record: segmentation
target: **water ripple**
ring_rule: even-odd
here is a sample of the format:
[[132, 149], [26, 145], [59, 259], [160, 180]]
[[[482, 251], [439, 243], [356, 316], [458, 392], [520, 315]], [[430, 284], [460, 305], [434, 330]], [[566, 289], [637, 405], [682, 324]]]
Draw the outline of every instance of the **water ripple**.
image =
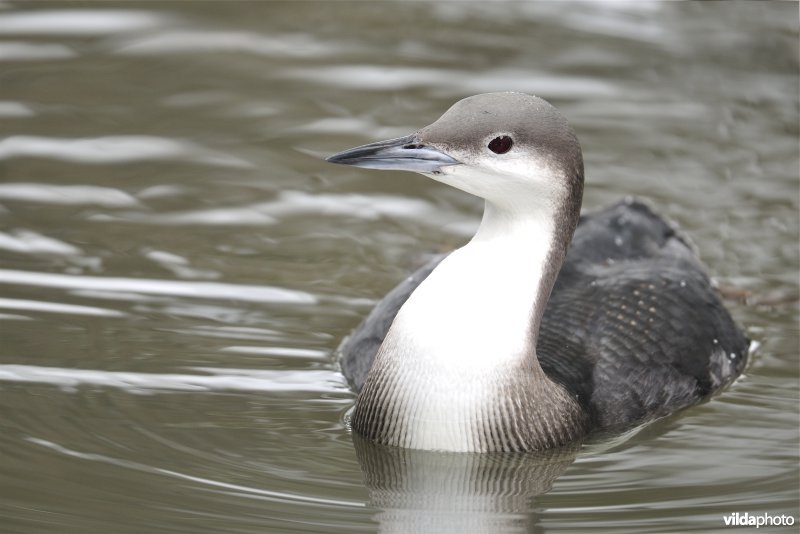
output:
[[364, 90], [395, 90], [444, 85], [458, 87], [461, 94], [488, 92], [500, 90], [511, 91], [524, 91], [539, 94], [557, 94], [561, 98], [589, 97], [594, 98], [619, 94], [619, 89], [612, 83], [582, 76], [553, 75], [549, 72], [500, 68], [489, 71], [478, 77], [472, 71], [440, 68], [400, 67], [371, 64], [354, 65], [316, 66], [312, 68], [300, 67], [291, 67], [283, 70], [279, 75], [288, 79], [315, 82], [327, 86]]
[[282, 191], [273, 201], [249, 205], [184, 211], [168, 213], [149, 213], [131, 212], [102, 215], [103, 219], [126, 220], [144, 224], [197, 225], [271, 225], [289, 217], [315, 216], [334, 217], [353, 217], [366, 220], [374, 220], [385, 217], [427, 221], [432, 225], [462, 234], [471, 235], [475, 228], [475, 221], [470, 217], [465, 217], [463, 213], [447, 209], [424, 200], [393, 195], [337, 194], [326, 193], [314, 194], [298, 191]]
[[139, 206], [137, 199], [125, 192], [114, 188], [86, 185], [57, 185], [29, 182], [24, 183], [12, 183], [0, 184], [0, 199], [5, 199], [30, 202], [38, 202], [51, 204], [84, 205], [91, 204], [112, 207], [128, 206], [127, 207]]
[[316, 42], [310, 34], [287, 34], [267, 36], [248, 32], [212, 31], [186, 31], [163, 32], [161, 34], [134, 38], [117, 46], [117, 53], [125, 55], [159, 55], [181, 53], [195, 55], [199, 53], [218, 52], [248, 53], [265, 56], [292, 57], [323, 57], [339, 54], [341, 49], [331, 43]]
[[68, 10], [46, 10], [12, 13], [0, 15], [0, 34], [42, 34], [51, 36], [56, 35], [104, 35], [122, 32], [139, 31], [160, 26], [164, 21], [164, 16], [144, 11], [119, 9], [72, 9]]
[[64, 314], [88, 316], [117, 317], [124, 317], [128, 315], [119, 311], [103, 308], [54, 302], [39, 301], [20, 299], [0, 298], [0, 308], [9, 309]]
[[108, 136], [93, 138], [59, 138], [23, 135], [17, 135], [0, 140], [0, 160], [18, 157], [35, 157], [86, 163], [119, 163], [148, 160], [181, 160], [228, 167], [251, 167], [248, 162], [232, 156], [213, 151], [189, 141], [142, 135], [130, 135]]
[[76, 57], [78, 55], [71, 48], [65, 45], [52, 43], [40, 43], [18, 42], [7, 41], [0, 43], [0, 57], [3, 62], [12, 61], [20, 61], [41, 60], [64, 59]]
[[194, 367], [189, 369], [209, 374], [204, 375], [159, 373], [148, 373], [50, 367], [15, 364], [2, 364], [0, 368], [0, 382], [20, 382], [52, 385], [70, 389], [80, 386], [99, 386], [122, 389], [132, 393], [152, 393], [156, 391], [251, 391], [335, 393], [348, 391], [340, 374], [331, 370], [274, 371], [242, 369], [227, 369], [207, 367]]
[[[26, 104], [14, 101], [0, 101], [0, 117], [4, 117], [8, 118], [13, 117], [30, 117], [35, 115], [35, 114], [32, 108]], [[3, 57], [3, 44], [0, 42], [0, 57]]]
[[36, 254], [77, 255], [81, 253], [80, 249], [62, 241], [28, 230], [17, 230], [8, 233], [0, 232], [0, 250], [5, 250], [19, 253]]
[[28, 437], [28, 442], [47, 448], [68, 456], [86, 460], [111, 464], [122, 467], [153, 473], [165, 475], [222, 489], [227, 492], [247, 494], [264, 498], [273, 501], [289, 503], [300, 502], [328, 506], [361, 508], [365, 506], [362, 502], [357, 501], [316, 497], [295, 493], [275, 491], [229, 483], [186, 474], [172, 470], [151, 466], [128, 460], [123, 460], [100, 454], [82, 452], [65, 447], [54, 442], [38, 438]]
[[328, 356], [328, 352], [323, 350], [300, 348], [278, 347], [244, 346], [231, 346], [221, 348], [220, 352], [236, 354], [240, 354], [264, 356], [277, 356], [295, 359], [299, 358], [304, 359], [322, 360]]
[[125, 294], [135, 293], [209, 299], [239, 300], [241, 301], [312, 305], [318, 303], [318, 298], [309, 293], [301, 291], [269, 286], [257, 286], [211, 282], [195, 282], [168, 280], [114, 277], [83, 276], [0, 269], [0, 283], [54, 288], [111, 292], [119, 292]]

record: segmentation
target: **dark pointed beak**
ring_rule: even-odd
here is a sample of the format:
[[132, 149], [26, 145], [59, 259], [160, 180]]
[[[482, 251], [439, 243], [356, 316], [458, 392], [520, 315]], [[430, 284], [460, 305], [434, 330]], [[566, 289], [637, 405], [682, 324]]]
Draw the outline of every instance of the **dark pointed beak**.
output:
[[349, 165], [366, 168], [404, 170], [425, 173], [438, 172], [441, 167], [460, 164], [462, 163], [442, 151], [419, 142], [416, 133], [405, 137], [372, 143], [340, 152], [327, 158], [327, 162]]

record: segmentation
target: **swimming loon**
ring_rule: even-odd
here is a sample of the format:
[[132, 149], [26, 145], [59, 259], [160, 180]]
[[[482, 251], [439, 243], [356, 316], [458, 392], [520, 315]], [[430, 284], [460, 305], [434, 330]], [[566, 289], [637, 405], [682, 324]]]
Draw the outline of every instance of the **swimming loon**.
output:
[[484, 215], [475, 236], [464, 246], [429, 263], [387, 295], [342, 346], [342, 370], [359, 394], [351, 420], [352, 430], [375, 442], [408, 448], [453, 451], [528, 451], [556, 447], [578, 440], [593, 431], [623, 429], [696, 403], [732, 382], [741, 373], [747, 358], [749, 342], [725, 309], [687, 240], [642, 202], [630, 199], [580, 217], [584, 175], [582, 153], [576, 135], [559, 111], [541, 98], [512, 92], [475, 95], [455, 103], [439, 120], [409, 136], [357, 147], [328, 157], [329, 162], [369, 168], [413, 171], [485, 199]]

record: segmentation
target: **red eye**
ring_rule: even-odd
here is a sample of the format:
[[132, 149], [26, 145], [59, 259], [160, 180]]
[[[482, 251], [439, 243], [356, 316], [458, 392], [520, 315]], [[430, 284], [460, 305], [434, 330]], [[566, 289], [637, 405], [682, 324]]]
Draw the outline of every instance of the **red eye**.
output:
[[504, 154], [508, 152], [511, 148], [513, 144], [513, 140], [508, 136], [499, 136], [495, 138], [488, 144], [488, 148], [493, 152], [497, 154]]

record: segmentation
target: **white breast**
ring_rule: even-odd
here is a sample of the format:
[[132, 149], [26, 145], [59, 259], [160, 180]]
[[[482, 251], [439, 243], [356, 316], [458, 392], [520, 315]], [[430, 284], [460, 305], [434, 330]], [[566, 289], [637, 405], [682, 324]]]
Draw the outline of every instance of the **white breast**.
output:
[[398, 314], [377, 357], [376, 365], [381, 368], [387, 383], [385, 403], [398, 418], [404, 431], [395, 435], [394, 444], [415, 448], [454, 450], [479, 450], [477, 439], [487, 408], [497, 405], [497, 397], [503, 394], [509, 377], [534, 358], [531, 323], [534, 304], [549, 247], [546, 230], [534, 224], [514, 226], [485, 239], [477, 238], [445, 259], [411, 296]]

